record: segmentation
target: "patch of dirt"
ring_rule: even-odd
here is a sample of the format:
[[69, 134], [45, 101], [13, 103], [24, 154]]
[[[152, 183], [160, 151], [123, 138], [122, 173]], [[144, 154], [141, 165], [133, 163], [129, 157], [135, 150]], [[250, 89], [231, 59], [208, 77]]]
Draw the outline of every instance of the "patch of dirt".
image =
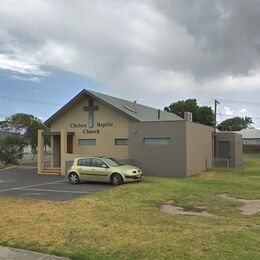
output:
[[230, 200], [238, 202], [241, 202], [245, 204], [243, 206], [239, 208], [241, 210], [241, 214], [248, 215], [252, 215], [258, 213], [256, 212], [260, 212], [260, 200], [251, 200], [239, 199], [235, 198], [228, 194], [220, 194], [216, 196]]
[[172, 215], [181, 215], [200, 216], [214, 216], [205, 211], [205, 207], [196, 206], [187, 208], [179, 207], [173, 205], [174, 203], [174, 201], [169, 201], [162, 204], [161, 203], [160, 210], [161, 212], [166, 213]]

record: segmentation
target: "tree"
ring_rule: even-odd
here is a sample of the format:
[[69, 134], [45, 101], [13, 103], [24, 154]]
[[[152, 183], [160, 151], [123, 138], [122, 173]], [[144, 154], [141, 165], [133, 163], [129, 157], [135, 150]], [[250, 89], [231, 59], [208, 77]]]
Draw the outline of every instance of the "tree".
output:
[[17, 159], [23, 158], [22, 157], [23, 153], [23, 149], [27, 144], [27, 143], [22, 137], [13, 135], [15, 136], [9, 136], [1, 140], [0, 141], [0, 160], [3, 161], [8, 164], [9, 163], [17, 163]]
[[225, 120], [222, 122], [217, 126], [218, 130], [223, 131], [239, 131], [243, 129], [246, 129], [252, 127], [252, 124], [254, 124], [251, 117], [244, 116], [246, 117], [242, 118], [244, 117], [235, 117]]
[[196, 122], [207, 125], [212, 126], [214, 125], [214, 114], [212, 108], [207, 106], [199, 106], [196, 99], [186, 99], [188, 100], [183, 100], [176, 102], [172, 103], [167, 107], [164, 108], [165, 111], [174, 113], [175, 114], [183, 118], [184, 118], [184, 112], [190, 112], [192, 113], [193, 121]]
[[31, 145], [32, 151], [34, 155], [36, 154], [37, 142], [37, 137], [38, 129], [42, 129], [46, 130], [47, 128], [40, 119], [30, 114], [21, 113], [17, 113], [8, 118], [7, 117], [4, 121], [0, 121], [0, 128], [1, 130], [5, 130], [11, 132], [13, 135], [23, 137], [24, 139], [29, 141], [27, 142]]

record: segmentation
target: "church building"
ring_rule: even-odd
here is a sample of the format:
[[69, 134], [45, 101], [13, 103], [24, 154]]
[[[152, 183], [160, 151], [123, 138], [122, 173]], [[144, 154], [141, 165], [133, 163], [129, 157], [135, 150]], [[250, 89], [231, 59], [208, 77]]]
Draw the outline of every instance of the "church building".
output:
[[[175, 114], [142, 105], [138, 103], [125, 100], [89, 90], [83, 90], [47, 120], [45, 124], [49, 127], [50, 131], [45, 133], [42, 129], [38, 131], [38, 174], [47, 173], [51, 173], [65, 175], [74, 158], [85, 156], [107, 156], [116, 158], [131, 164], [139, 166], [146, 176], [147, 175], [185, 177], [199, 173], [208, 169], [212, 168], [213, 148], [213, 128], [192, 122], [181, 118]], [[44, 151], [44, 137], [50, 137], [51, 152], [47, 154]]]

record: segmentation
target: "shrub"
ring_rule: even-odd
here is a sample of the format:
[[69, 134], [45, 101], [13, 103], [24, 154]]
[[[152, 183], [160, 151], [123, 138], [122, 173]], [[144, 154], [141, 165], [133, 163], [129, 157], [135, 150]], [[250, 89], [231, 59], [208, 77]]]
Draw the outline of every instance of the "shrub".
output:
[[23, 153], [23, 149], [27, 144], [21, 137], [17, 136], [9, 136], [4, 139], [0, 140], [0, 160], [3, 161], [8, 164], [9, 163], [17, 163], [17, 159], [23, 158], [22, 157]]
[[0, 161], [0, 169], [2, 169], [6, 167], [5, 163], [2, 161]]

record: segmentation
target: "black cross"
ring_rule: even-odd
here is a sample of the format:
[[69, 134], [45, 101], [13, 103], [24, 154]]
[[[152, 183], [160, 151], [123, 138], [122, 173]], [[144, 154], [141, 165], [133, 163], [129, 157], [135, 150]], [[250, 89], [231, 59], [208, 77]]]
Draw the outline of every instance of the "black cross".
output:
[[89, 112], [88, 115], [88, 126], [89, 128], [93, 128], [94, 122], [94, 114], [93, 112], [98, 110], [98, 106], [96, 105], [94, 105], [94, 100], [89, 100], [89, 106], [84, 106], [84, 111], [88, 111]]

